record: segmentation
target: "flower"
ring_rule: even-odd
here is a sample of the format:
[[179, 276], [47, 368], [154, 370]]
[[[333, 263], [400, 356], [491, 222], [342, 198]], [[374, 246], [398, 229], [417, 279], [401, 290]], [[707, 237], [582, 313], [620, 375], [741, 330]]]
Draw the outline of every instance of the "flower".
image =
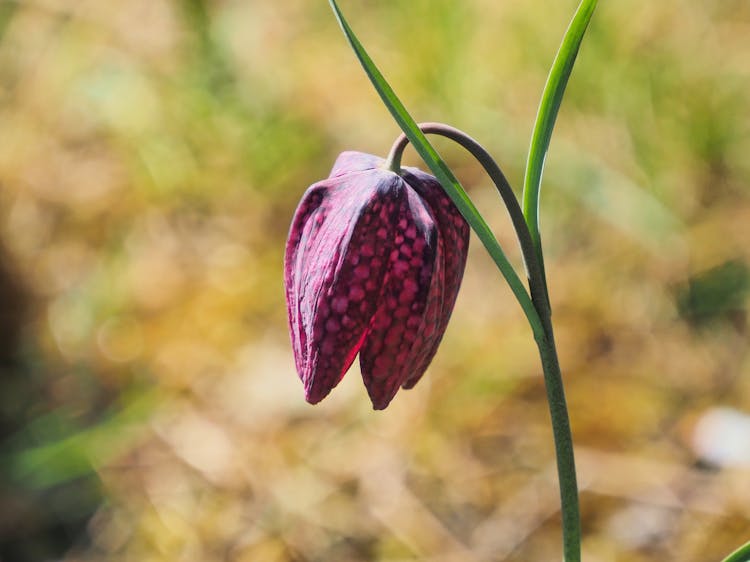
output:
[[290, 332], [297, 371], [304, 385], [306, 400], [314, 405], [326, 397], [342, 379], [358, 352], [363, 379], [374, 408], [385, 409], [400, 388], [412, 388], [421, 378], [432, 359], [445, 330], [455, 302], [465, 266], [469, 237], [469, 226], [434, 177], [414, 168], [403, 168], [400, 175], [385, 168], [383, 159], [359, 152], [344, 152], [338, 157], [329, 177], [307, 189], [294, 215], [285, 252], [285, 285]]

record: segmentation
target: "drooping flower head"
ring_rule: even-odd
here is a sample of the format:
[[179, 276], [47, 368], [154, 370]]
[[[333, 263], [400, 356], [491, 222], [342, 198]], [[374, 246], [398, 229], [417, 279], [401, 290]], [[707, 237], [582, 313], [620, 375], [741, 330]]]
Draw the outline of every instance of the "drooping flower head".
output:
[[412, 388], [422, 376], [435, 354], [450, 317], [464, 271], [469, 239], [469, 226], [434, 177], [414, 168], [404, 168], [399, 175], [385, 168], [383, 159], [363, 153], [345, 152], [339, 156], [328, 179], [312, 185], [304, 195], [293, 218], [285, 253], [285, 283], [290, 332], [297, 371], [304, 384], [306, 400], [314, 404], [323, 399], [340, 381], [359, 352], [363, 380], [375, 409], [384, 409], [400, 388]]

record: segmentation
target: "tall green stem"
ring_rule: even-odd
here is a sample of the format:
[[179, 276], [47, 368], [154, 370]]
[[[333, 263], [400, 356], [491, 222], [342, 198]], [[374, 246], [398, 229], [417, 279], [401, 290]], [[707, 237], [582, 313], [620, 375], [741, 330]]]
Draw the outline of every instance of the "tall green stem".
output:
[[[563, 534], [564, 562], [579, 562], [581, 558], [581, 533], [578, 492], [572, 435], [560, 367], [555, 344], [545, 276], [517, 199], [512, 189], [497, 163], [479, 143], [462, 131], [441, 123], [422, 123], [417, 126], [423, 133], [444, 136], [464, 147], [478, 160], [495, 184], [507, 209], [518, 238], [527, 272], [532, 301], [541, 321], [543, 330], [534, 332], [542, 364], [553, 432], [560, 489]], [[400, 170], [401, 156], [409, 141], [403, 133], [394, 143], [386, 161], [386, 166], [396, 172]]]
[[546, 338], [536, 340], [543, 368], [548, 404], [551, 417], [557, 464], [561, 503], [564, 562], [581, 562], [581, 534], [580, 513], [573, 441], [561, 372], [549, 313], [542, 318], [545, 325]]
[[[539, 198], [543, 168], [560, 105], [584, 35], [598, 0], [582, 0], [570, 23], [551, 68], [544, 88], [532, 134], [524, 180], [523, 197], [523, 211], [537, 257], [539, 261], [540, 281], [547, 295], [547, 287], [539, 221]], [[536, 338], [543, 367], [556, 451], [562, 510], [564, 557], [565, 562], [579, 562], [581, 555], [581, 536], [579, 506], [572, 437], [560, 368], [555, 346], [551, 320], [551, 309], [544, 310], [535, 302], [539, 311], [545, 334], [545, 338]]]

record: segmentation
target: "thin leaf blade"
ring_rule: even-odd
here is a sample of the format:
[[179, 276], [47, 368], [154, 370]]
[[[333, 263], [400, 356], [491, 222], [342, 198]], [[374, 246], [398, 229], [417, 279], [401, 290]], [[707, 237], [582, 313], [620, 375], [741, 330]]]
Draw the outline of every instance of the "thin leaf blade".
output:
[[727, 557], [723, 562], [750, 562], [750, 541], [736, 550]]
[[582, 0], [564, 36], [550, 71], [544, 88], [532, 134], [524, 179], [523, 198], [523, 211], [543, 268], [543, 263], [539, 223], [539, 197], [542, 177], [545, 160], [557, 116], [569, 78], [576, 60], [581, 43], [597, 3], [597, 0]]

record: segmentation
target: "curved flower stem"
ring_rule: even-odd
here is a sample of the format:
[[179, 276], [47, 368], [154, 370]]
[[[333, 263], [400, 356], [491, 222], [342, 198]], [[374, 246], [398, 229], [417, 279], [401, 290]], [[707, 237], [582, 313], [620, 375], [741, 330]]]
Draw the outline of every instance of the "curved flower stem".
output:
[[723, 562], [750, 562], [750, 541], [736, 550], [723, 560]]
[[[532, 298], [540, 316], [549, 315], [549, 300], [540, 262], [520, 205], [508, 181], [497, 163], [482, 145], [463, 131], [442, 123], [427, 122], [417, 124], [424, 134], [435, 134], [452, 140], [464, 148], [480, 163], [495, 185], [505, 205], [511, 219], [520, 246]], [[398, 174], [401, 167], [401, 157], [410, 140], [402, 133], [393, 144], [386, 161], [386, 167]]]
[[[580, 517], [577, 481], [572, 437], [560, 366], [555, 344], [545, 274], [519, 203], [510, 185], [496, 162], [478, 142], [458, 129], [439, 123], [422, 123], [417, 126], [423, 133], [443, 136], [456, 142], [467, 150], [478, 160], [495, 184], [510, 216], [520, 245], [526, 269], [532, 301], [537, 311], [543, 327], [542, 333], [534, 332], [542, 364], [548, 403], [551, 417], [556, 455], [561, 501], [564, 558], [564, 562], [579, 562], [581, 558], [580, 544], [581, 540]], [[397, 174], [401, 168], [401, 157], [410, 140], [403, 134], [394, 142], [385, 165]]]

